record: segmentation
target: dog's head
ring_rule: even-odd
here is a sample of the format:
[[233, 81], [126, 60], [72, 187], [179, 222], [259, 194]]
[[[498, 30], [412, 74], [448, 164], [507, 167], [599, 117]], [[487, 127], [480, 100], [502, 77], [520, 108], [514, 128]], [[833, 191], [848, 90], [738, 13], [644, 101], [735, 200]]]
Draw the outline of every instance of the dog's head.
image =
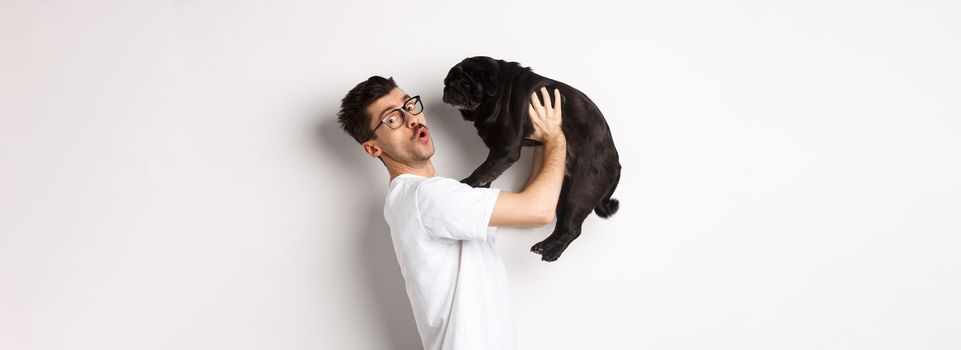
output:
[[472, 111], [477, 108], [485, 101], [497, 95], [499, 87], [497, 83], [500, 79], [501, 65], [499, 61], [487, 56], [477, 56], [467, 58], [451, 68], [444, 82], [445, 86], [442, 101], [461, 110]]

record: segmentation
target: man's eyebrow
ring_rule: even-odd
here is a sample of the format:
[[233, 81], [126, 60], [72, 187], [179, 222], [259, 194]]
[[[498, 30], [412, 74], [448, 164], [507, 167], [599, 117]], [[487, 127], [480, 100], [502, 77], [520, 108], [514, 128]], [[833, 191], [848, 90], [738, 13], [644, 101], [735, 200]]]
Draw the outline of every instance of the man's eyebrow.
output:
[[[389, 111], [387, 110], [395, 109], [390, 106], [388, 106], [378, 115], [383, 116], [385, 112]], [[410, 100], [410, 96], [407, 94], [406, 93], [404, 97], [405, 103], [409, 98]]]

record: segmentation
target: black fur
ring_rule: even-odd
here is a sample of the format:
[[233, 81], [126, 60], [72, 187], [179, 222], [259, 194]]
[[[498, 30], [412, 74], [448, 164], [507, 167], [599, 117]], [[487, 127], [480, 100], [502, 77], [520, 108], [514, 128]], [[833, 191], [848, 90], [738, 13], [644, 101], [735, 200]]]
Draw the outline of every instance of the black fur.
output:
[[541, 254], [544, 261], [554, 261], [581, 232], [581, 225], [592, 210], [600, 217], [608, 218], [618, 210], [619, 202], [611, 197], [619, 181], [621, 167], [609, 127], [597, 106], [582, 92], [561, 82], [544, 77], [517, 63], [481, 56], [466, 58], [452, 68], [445, 79], [443, 101], [459, 109], [464, 119], [473, 122], [481, 138], [490, 151], [486, 160], [468, 177], [460, 181], [475, 187], [487, 187], [520, 157], [521, 147], [538, 145], [542, 143], [527, 138], [533, 131], [528, 110], [531, 92], [545, 85], [553, 98], [553, 89], [558, 88], [562, 96], [563, 130], [567, 143], [565, 176], [556, 211], [557, 222], [552, 235], [530, 248], [533, 252]]

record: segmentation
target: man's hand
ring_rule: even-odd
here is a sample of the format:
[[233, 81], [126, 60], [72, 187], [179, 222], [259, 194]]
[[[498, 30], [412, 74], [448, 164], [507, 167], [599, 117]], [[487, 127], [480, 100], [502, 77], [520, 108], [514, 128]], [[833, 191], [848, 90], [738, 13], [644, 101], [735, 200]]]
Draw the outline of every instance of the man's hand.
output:
[[561, 100], [561, 96], [558, 89], [554, 89], [554, 102], [552, 105], [547, 87], [541, 87], [540, 91], [543, 97], [543, 103], [537, 96], [536, 91], [532, 91], [529, 107], [529, 114], [534, 130], [529, 138], [537, 141], [544, 142], [554, 139], [559, 136], [564, 137], [561, 127], [562, 115]]
[[533, 169], [537, 169], [522, 192], [518, 193], [501, 190], [489, 221], [489, 226], [508, 226], [541, 227], [555, 220], [556, 207], [563, 182], [566, 164], [566, 141], [561, 126], [561, 94], [555, 89], [555, 103], [551, 105], [546, 86], [541, 89], [545, 104], [532, 92], [529, 112], [534, 129], [530, 138], [544, 143], [535, 149]]

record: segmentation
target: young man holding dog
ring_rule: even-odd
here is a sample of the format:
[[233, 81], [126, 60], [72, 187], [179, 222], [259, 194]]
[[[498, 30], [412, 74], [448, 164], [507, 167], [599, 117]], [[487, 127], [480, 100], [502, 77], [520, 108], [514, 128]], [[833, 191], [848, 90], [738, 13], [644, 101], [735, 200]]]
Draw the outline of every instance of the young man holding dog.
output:
[[352, 88], [343, 100], [338, 118], [344, 130], [358, 141], [369, 156], [380, 158], [390, 175], [384, 212], [424, 349], [515, 349], [516, 337], [506, 273], [495, 246], [496, 229], [500, 226], [541, 227], [553, 221], [564, 175], [566, 140], [561, 129], [560, 91], [554, 90], [553, 105], [547, 88], [540, 88], [541, 99], [532, 91], [529, 113], [535, 131], [527, 138], [543, 142], [534, 150], [534, 162], [529, 180], [521, 192], [512, 192], [494, 188], [474, 188], [451, 178], [437, 176], [430, 159], [435, 151], [419, 96], [412, 97], [397, 86], [393, 79], [374, 76]]

